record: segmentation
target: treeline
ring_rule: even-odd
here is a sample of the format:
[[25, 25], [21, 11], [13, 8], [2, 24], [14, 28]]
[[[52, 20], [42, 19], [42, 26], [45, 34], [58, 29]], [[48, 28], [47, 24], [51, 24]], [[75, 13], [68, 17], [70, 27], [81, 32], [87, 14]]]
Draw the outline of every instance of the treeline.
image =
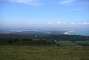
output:
[[0, 40], [0, 45], [35, 45], [33, 46], [37, 45], [41, 45], [39, 46], [46, 45], [55, 45], [57, 43], [53, 40], [49, 41], [51, 40], [39, 39], [30, 39], [22, 38], [24, 39], [14, 38], [15, 39], [10, 38], [8, 39], [6, 39]]
[[54, 40], [40, 39], [33, 39], [29, 38], [31, 39], [27, 38], [3, 38], [5, 39], [0, 39], [0, 45], [16, 45], [20, 46], [18, 45], [25, 46], [23, 45], [32, 46], [89, 46], [89, 41], [61, 41], [63, 40], [59, 41], [58, 40]]
[[[38, 46], [37, 45], [41, 46], [46, 45], [44, 46], [48, 45], [46, 46], [50, 45], [54, 45], [61, 46], [61, 43], [58, 42], [65, 41], [71, 41], [71, 43], [70, 42], [66, 44], [70, 44], [72, 43], [76, 45], [77, 44], [78, 45], [89, 46], [89, 40], [89, 36], [85, 36], [75, 35], [60, 35], [48, 34], [44, 35], [46, 34], [39, 35], [41, 34], [37, 35], [39, 34], [28, 34], [30, 35], [26, 34], [27, 35], [23, 34], [0, 34], [0, 45], [32, 45], [36, 46], [34, 45]], [[84, 42], [86, 41], [88, 41], [88, 42]], [[65, 45], [66, 43], [67, 42], [64, 43]], [[82, 40], [83, 42], [81, 42]], [[78, 41], [80, 42], [77, 42]]]

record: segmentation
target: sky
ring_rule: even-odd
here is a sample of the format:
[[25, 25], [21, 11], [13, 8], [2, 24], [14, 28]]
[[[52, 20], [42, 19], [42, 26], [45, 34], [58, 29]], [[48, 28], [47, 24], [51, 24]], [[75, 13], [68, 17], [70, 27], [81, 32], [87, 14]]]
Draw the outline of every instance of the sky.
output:
[[76, 29], [78, 30], [83, 29], [81, 30], [86, 31], [86, 29], [88, 33], [89, 27], [89, 0], [0, 0], [0, 28], [5, 28], [10, 27], [8, 28], [19, 27], [19, 28], [22, 27], [20, 28], [25, 27], [41, 27], [45, 26], [43, 27], [47, 28], [51, 27], [50, 28], [54, 27], [55, 29], [62, 28], [60, 29], [72, 30], [76, 30]]

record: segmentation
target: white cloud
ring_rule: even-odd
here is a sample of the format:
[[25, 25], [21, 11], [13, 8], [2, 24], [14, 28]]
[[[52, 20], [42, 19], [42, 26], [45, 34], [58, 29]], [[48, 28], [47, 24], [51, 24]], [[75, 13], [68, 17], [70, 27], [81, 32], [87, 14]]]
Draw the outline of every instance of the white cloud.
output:
[[81, 22], [71, 22], [65, 21], [67, 22], [61, 21], [50, 21], [48, 22], [46, 23], [50, 25], [55, 25], [53, 24], [58, 25], [89, 25], [89, 22], [85, 21]]
[[69, 35], [73, 34], [74, 31], [68, 31], [64, 32], [65, 35]]
[[38, 0], [9, 0], [7, 1], [11, 3], [15, 3], [26, 4], [27, 5], [36, 6], [40, 5], [40, 1]]
[[54, 23], [50, 22], [47, 22], [48, 25], [49, 23], [49, 25]]
[[60, 1], [59, 4], [65, 5], [66, 4], [72, 4], [72, 3], [76, 1], [74, 0], [62, 0], [64, 1]]
[[83, 22], [83, 24], [88, 25], [89, 25], [89, 22]]
[[61, 21], [57, 21], [57, 24], [61, 24], [62, 22]]

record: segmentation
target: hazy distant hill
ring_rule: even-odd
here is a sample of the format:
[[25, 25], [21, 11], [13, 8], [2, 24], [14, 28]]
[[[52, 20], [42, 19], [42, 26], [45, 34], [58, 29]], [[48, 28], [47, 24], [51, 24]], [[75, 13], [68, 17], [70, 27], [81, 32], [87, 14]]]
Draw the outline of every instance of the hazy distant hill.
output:
[[41, 30], [41, 32], [37, 31], [25, 31], [21, 32], [13, 32], [9, 33], [11, 32], [7, 33], [0, 33], [0, 40], [5, 39], [9, 38], [7, 39], [11, 38], [15, 39], [13, 38], [17, 38], [21, 39], [19, 38], [23, 39], [21, 38], [32, 39], [41, 39], [54, 40], [69, 40], [73, 41], [82, 40], [80, 41], [84, 40], [82, 41], [87, 40], [89, 40], [89, 36], [85, 36], [75, 35], [65, 35], [63, 31], [46, 31], [42, 32]]

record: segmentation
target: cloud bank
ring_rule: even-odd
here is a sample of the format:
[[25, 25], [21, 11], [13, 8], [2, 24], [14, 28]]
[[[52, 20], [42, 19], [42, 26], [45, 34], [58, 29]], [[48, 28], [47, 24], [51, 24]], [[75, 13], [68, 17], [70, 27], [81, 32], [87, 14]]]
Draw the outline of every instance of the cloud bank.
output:
[[71, 4], [77, 0], [64, 0], [58, 3], [63, 5], [67, 4]]
[[6, 3], [13, 3], [24, 4], [33, 6], [37, 6], [41, 4], [40, 1], [41, 0], [0, 0], [1, 4], [2, 2], [4, 3], [8, 2]]

